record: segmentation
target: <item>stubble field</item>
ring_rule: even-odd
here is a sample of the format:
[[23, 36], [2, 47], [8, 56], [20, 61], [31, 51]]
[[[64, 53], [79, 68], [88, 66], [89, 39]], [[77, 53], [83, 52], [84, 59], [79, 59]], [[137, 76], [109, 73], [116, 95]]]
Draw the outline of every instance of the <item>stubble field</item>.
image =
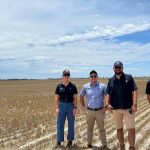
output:
[[[57, 79], [58, 80], [18, 80], [0, 81], [0, 150], [51, 150], [56, 141], [56, 123], [55, 106], [54, 93], [56, 85], [62, 81]], [[135, 115], [136, 123], [136, 150], [150, 150], [150, 106], [146, 100], [145, 89], [147, 78], [135, 78], [138, 88], [138, 110]], [[86, 124], [85, 115], [82, 111], [78, 97], [78, 106], [76, 118], [75, 129], [75, 136], [74, 145], [72, 149], [84, 149], [86, 145]], [[116, 137], [116, 133], [113, 121], [112, 116], [109, 112], [106, 112], [105, 125], [106, 131], [107, 133], [108, 145], [112, 150], [117, 150], [118, 146], [118, 142]], [[101, 144], [99, 139], [99, 135], [97, 127], [95, 125], [93, 141], [94, 149], [99, 149]], [[79, 92], [83, 84], [90, 81], [87, 79], [72, 79], [72, 82], [76, 84]], [[126, 148], [128, 148], [127, 139], [127, 132], [125, 128], [125, 136]], [[107, 83], [107, 79], [99, 79], [100, 82]], [[65, 139], [66, 139], [67, 126], [67, 122], [66, 120]], [[65, 149], [66, 142], [64, 142], [61, 149]]]

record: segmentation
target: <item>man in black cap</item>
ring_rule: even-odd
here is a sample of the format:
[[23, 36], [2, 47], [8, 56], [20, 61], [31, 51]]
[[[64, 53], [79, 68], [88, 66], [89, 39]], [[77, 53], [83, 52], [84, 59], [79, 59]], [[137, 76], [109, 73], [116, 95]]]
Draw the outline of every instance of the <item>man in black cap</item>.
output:
[[105, 112], [104, 103], [104, 99], [106, 95], [106, 91], [107, 87], [105, 84], [98, 82], [98, 75], [96, 71], [95, 70], [91, 70], [89, 76], [90, 74], [90, 82], [83, 85], [83, 86], [80, 93], [80, 101], [83, 108], [84, 112], [86, 112], [87, 130], [87, 142], [88, 140], [87, 148], [92, 148], [93, 135], [93, 131], [95, 123], [95, 120], [99, 129], [99, 132], [103, 150], [110, 150], [107, 146], [106, 132], [104, 126]]
[[146, 88], [147, 99], [150, 105], [150, 79], [147, 83]]
[[77, 89], [75, 85], [76, 84], [71, 83], [70, 80], [70, 71], [67, 69], [65, 69], [62, 74], [62, 76], [63, 82], [57, 85], [55, 92], [56, 108], [56, 113], [58, 117], [57, 118], [57, 142], [54, 148], [55, 148], [59, 147], [64, 140], [64, 127], [66, 118], [67, 116], [68, 124], [68, 134], [67, 138], [68, 142], [67, 147], [68, 147], [72, 146], [72, 142], [74, 139], [74, 123], [77, 106]]
[[129, 149], [130, 150], [135, 150], [135, 123], [134, 114], [137, 110], [137, 87], [132, 76], [124, 73], [123, 70], [123, 65], [121, 61], [116, 61], [114, 64], [113, 68], [115, 75], [109, 79], [107, 88], [106, 107], [111, 113], [112, 111], [114, 121], [117, 131], [117, 137], [119, 141], [120, 146], [120, 150], [125, 150], [124, 138], [123, 127], [123, 119], [125, 123], [128, 130]]

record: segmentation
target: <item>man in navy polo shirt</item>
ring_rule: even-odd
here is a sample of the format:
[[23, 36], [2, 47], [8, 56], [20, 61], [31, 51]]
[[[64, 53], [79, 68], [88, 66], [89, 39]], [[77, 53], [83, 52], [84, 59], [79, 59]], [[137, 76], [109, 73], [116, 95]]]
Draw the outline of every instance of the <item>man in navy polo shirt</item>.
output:
[[120, 150], [125, 150], [124, 140], [123, 125], [123, 119], [125, 122], [126, 126], [128, 130], [129, 149], [130, 150], [135, 150], [135, 123], [134, 114], [137, 110], [137, 87], [131, 75], [125, 74], [123, 71], [123, 66], [122, 62], [118, 61], [114, 63], [114, 67], [113, 68], [115, 75], [109, 79], [107, 88], [106, 107], [111, 113], [112, 111], [114, 121], [117, 131], [117, 135], [119, 142], [120, 146]]
[[146, 88], [147, 99], [150, 105], [150, 79], [147, 83]]
[[[100, 136], [101, 142], [103, 146], [103, 150], [109, 150], [109, 148], [107, 148], [106, 131], [105, 133], [104, 124], [105, 113], [104, 102], [104, 98], [106, 94], [106, 88], [107, 88], [105, 84], [98, 82], [98, 75], [96, 71], [94, 70], [93, 69], [90, 73], [90, 83], [85, 84], [81, 90], [80, 95], [80, 101], [84, 111], [86, 112], [87, 130], [87, 139], [88, 143], [87, 148], [92, 148], [93, 132], [93, 130], [95, 122], [95, 120], [99, 129]], [[84, 97], [86, 97], [86, 106], [84, 102], [84, 101]]]
[[76, 85], [70, 82], [70, 71], [66, 69], [66, 70], [63, 71], [62, 76], [63, 82], [57, 85], [55, 93], [56, 107], [56, 113], [58, 117], [57, 118], [57, 142], [55, 146], [55, 148], [59, 147], [64, 140], [64, 127], [66, 118], [67, 116], [68, 124], [68, 134], [67, 138], [68, 142], [67, 147], [68, 147], [72, 146], [72, 142], [74, 139], [74, 123], [77, 106], [77, 90]]

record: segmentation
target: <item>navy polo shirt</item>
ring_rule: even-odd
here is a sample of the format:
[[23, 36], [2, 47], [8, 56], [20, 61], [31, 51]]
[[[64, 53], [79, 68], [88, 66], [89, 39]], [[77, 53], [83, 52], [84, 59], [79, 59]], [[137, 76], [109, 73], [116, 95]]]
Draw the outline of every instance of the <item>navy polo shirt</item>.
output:
[[132, 104], [133, 106], [132, 92], [137, 90], [137, 87], [134, 81], [134, 80], [131, 75], [125, 74], [123, 73], [120, 79], [117, 79], [115, 75], [111, 78], [109, 79], [107, 89], [107, 94], [111, 95], [110, 96], [110, 102], [111, 106], [115, 109], [126, 109], [131, 108]]
[[77, 88], [76, 88], [75, 84], [74, 84], [70, 82], [66, 87], [63, 83], [57, 85], [55, 92], [55, 94], [59, 95], [59, 101], [62, 102], [66, 102], [67, 103], [75, 101], [74, 100], [74, 96], [73, 98], [74, 94], [75, 94], [79, 93], [77, 92]]
[[150, 79], [147, 83], [146, 88], [146, 94], [150, 94]]

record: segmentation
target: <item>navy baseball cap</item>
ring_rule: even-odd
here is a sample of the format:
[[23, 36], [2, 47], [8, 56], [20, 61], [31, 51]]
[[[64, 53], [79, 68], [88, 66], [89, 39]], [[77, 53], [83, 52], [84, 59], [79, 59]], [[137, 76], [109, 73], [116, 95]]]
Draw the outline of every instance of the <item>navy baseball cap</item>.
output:
[[68, 69], [64, 69], [66, 70], [63, 70], [62, 76], [66, 76], [64, 75], [70, 76], [70, 71]]
[[97, 72], [94, 70], [93, 69], [90, 73], [90, 75], [93, 73], [97, 75]]
[[121, 61], [117, 61], [114, 63], [114, 67], [117, 66], [121, 66], [123, 69], [123, 63]]

